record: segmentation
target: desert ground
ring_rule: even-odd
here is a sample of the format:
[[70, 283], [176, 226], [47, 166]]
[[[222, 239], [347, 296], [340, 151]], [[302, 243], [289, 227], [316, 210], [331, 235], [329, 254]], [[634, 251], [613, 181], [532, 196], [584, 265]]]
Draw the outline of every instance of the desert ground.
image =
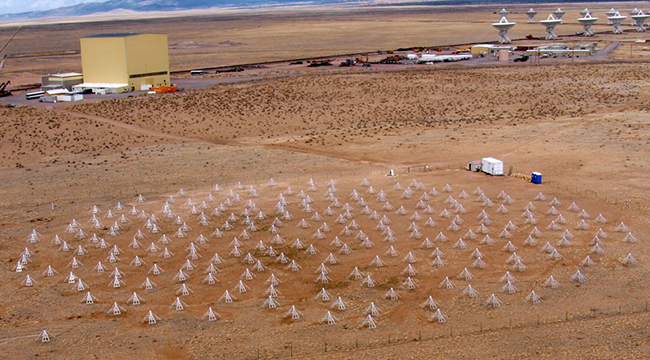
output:
[[[503, 359], [645, 359], [650, 351], [649, 273], [650, 269], [648, 185], [650, 140], [650, 64], [638, 58], [630, 59], [624, 44], [606, 60], [547, 61], [539, 64], [462, 66], [457, 64], [396, 68], [307, 70], [284, 67], [260, 70], [258, 80], [228, 83], [155, 96], [140, 95], [54, 107], [0, 106], [0, 352], [10, 359], [131, 359], [136, 357], [170, 359], [364, 358]], [[495, 40], [488, 23], [497, 16], [472, 8], [426, 13], [412, 9], [320, 10], [298, 16], [290, 11], [255, 15], [240, 21], [218, 14], [207, 24], [225, 29], [223, 37], [207, 39], [213, 30], [178, 18], [66, 24], [54, 35], [55, 25], [28, 26], [15, 44], [25, 53], [74, 50], [80, 35], [108, 31], [118, 24], [121, 31], [166, 31], [164, 23], [186, 24], [169, 41], [187, 46], [169, 50], [175, 70], [210, 64], [229, 64], [390, 49], [422, 44], [453, 44]], [[3, 73], [28, 82], [39, 71], [77, 70], [79, 59], [73, 55], [57, 60], [47, 56], [31, 68], [28, 58], [11, 58]], [[464, 170], [466, 162], [488, 156], [502, 159], [514, 176], [494, 177]], [[333, 24], [362, 27], [377, 38], [359, 39], [329, 32], [310, 50], [306, 38]], [[431, 33], [402, 24], [431, 22], [462, 26], [464, 30]], [[240, 46], [198, 48], [190, 42], [215, 44], [224, 41], [256, 45], [257, 55]], [[378, 309], [375, 330], [362, 326], [371, 301]], [[592, 40], [602, 45], [639, 36], [627, 32], [621, 39], [602, 34]], [[269, 308], [271, 273], [277, 278], [277, 308]], [[306, 22], [304, 37], [291, 36], [289, 22]], [[22, 273], [14, 268], [27, 247], [30, 259]], [[526, 179], [533, 170], [543, 173], [543, 183], [535, 186]], [[44, 328], [56, 338], [46, 344], [34, 339]], [[494, 309], [483, 304], [493, 293], [502, 304]], [[61, 41], [27, 43], [48, 33]], [[284, 317], [292, 305], [302, 314], [298, 320]], [[154, 325], [141, 322], [150, 311], [160, 318]], [[507, 270], [514, 278], [509, 292], [502, 278]], [[431, 319], [438, 309], [447, 317], [443, 324]], [[544, 285], [551, 274], [560, 284], [556, 289]], [[210, 307], [219, 316], [215, 322], [203, 317]], [[335, 318], [335, 325], [321, 323], [328, 310]], [[538, 305], [526, 298], [533, 291], [543, 299]], [[143, 302], [138, 306], [128, 301], [135, 291]], [[609, 9], [611, 4], [588, 4], [590, 9]], [[114, 302], [120, 307], [121, 315], [108, 314]], [[140, 287], [147, 278], [156, 284], [150, 290]], [[450, 290], [439, 284], [447, 277], [454, 283]], [[222, 297], [227, 289], [235, 299], [227, 304]], [[260, 36], [261, 32], [279, 34], [271, 41]], [[323, 288], [332, 297], [327, 301], [317, 296]], [[574, 282], [578, 269], [587, 281]], [[32, 287], [23, 284], [28, 274], [35, 282]], [[566, 7], [577, 14], [584, 4]], [[99, 261], [107, 268], [102, 274], [95, 269]], [[87, 291], [95, 298], [94, 304], [86, 304]], [[59, 274], [44, 276], [49, 265]], [[115, 288], [114, 268], [122, 274]], [[422, 306], [430, 295], [436, 306]], [[400, 37], [386, 37], [400, 27]], [[460, 20], [472, 18], [475, 29]], [[155, 276], [154, 263], [165, 271]], [[518, 38], [530, 32], [523, 25]], [[465, 291], [470, 283], [477, 297]], [[334, 303], [341, 296], [345, 310]], [[391, 287], [400, 299], [389, 298]], [[205, 280], [211, 271], [216, 283]], [[69, 284], [70, 272], [79, 278]], [[351, 276], [356, 267], [362, 278]]]
[[[447, 45], [498, 41], [497, 32], [488, 25], [499, 20], [499, 8], [492, 6], [443, 7], [399, 6], [352, 7], [321, 7], [304, 11], [293, 9], [282, 10], [212, 11], [165, 17], [112, 21], [108, 18], [91, 17], [82, 22], [62, 21], [51, 23], [0, 23], [0, 45], [14, 37], [3, 52], [9, 56], [2, 74], [2, 81], [11, 80], [14, 87], [24, 84], [37, 83], [43, 74], [67, 71], [81, 71], [80, 47], [79, 38], [100, 33], [123, 32], [155, 32], [169, 34], [170, 70], [176, 71], [215, 66], [246, 64], [344, 54], [358, 54], [412, 47], [437, 47]], [[566, 12], [564, 24], [556, 28], [559, 36], [572, 36], [583, 29], [576, 20], [586, 6], [602, 19], [594, 25], [594, 30], [606, 36], [613, 28], [603, 20], [609, 8], [626, 9], [643, 8], [643, 2], [619, 3], [549, 4], [533, 5], [538, 12], [536, 19], [540, 21], [561, 6]], [[510, 19], [518, 23], [511, 31], [512, 39], [521, 39], [530, 34], [537, 37], [545, 35], [544, 25], [526, 23], [529, 5], [514, 5], [508, 7]], [[648, 53], [640, 50], [646, 45], [631, 43], [633, 47], [632, 56], [628, 47], [620, 56], [625, 59], [647, 59]], [[615, 39], [634, 40], [639, 36], [635, 33], [629, 33]]]

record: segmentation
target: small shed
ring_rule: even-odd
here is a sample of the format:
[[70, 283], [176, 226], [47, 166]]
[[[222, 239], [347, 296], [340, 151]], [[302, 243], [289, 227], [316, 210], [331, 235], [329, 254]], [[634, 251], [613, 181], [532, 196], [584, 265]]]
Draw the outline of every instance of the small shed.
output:
[[45, 96], [52, 96], [67, 95], [70, 93], [67, 89], [63, 88], [58, 88], [56, 89], [52, 89], [45, 91]]
[[466, 168], [468, 171], [479, 172], [481, 169], [481, 161], [477, 160], [473, 161], [469, 161], [467, 164]]
[[83, 82], [83, 74], [74, 72], [70, 72], [68, 73], [50, 74], [42, 76], [42, 86], [44, 91], [49, 89], [60, 88], [71, 90], [73, 86], [79, 84]]
[[501, 62], [509, 62], [509, 50], [499, 50], [498, 55], [498, 61]]
[[503, 161], [490, 157], [481, 159], [481, 170], [486, 173], [495, 176], [500, 176], [504, 175], [503, 170]]

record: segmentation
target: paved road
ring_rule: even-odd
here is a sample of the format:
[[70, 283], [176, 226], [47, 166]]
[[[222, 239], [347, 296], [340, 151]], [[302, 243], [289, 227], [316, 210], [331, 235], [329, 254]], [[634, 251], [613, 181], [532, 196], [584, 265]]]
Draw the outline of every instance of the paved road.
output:
[[621, 42], [614, 42], [609, 44], [599, 51], [593, 55], [592, 55], [591, 59], [594, 60], [604, 60], [608, 59], [609, 55], [621, 45]]
[[[195, 89], [208, 87], [220, 84], [235, 83], [274, 78], [278, 75], [270, 76], [259, 75], [261, 76], [234, 77], [230, 78], [184, 78], [172, 79], [172, 82], [178, 84], [179, 87], [187, 89]], [[0, 104], [12, 104], [16, 106], [31, 106], [36, 108], [55, 109], [72, 103], [68, 102], [50, 103], [42, 103], [37, 100], [26, 100], [24, 93], [21, 92], [9, 97], [0, 98]], [[148, 93], [145, 91], [135, 91], [133, 92], [102, 95], [88, 94], [84, 95], [84, 100], [74, 103], [79, 104], [104, 100], [111, 99], [117, 99], [142, 95]]]

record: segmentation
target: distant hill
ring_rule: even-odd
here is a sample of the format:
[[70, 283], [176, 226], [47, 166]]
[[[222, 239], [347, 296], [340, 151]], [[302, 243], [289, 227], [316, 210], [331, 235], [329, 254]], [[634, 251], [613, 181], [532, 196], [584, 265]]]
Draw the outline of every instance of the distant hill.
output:
[[[171, 11], [230, 7], [245, 8], [303, 5], [316, 5], [345, 3], [365, 5], [369, 4], [382, 6], [419, 5], [475, 5], [529, 3], [550, 3], [555, 2], [559, 0], [429, 0], [397, 1], [393, 2], [384, 0], [380, 4], [370, 0], [353, 1], [349, 0], [310, 0], [306, 1], [294, 0], [109, 0], [104, 2], [87, 3], [53, 9], [52, 10], [0, 15], [0, 22], [7, 21], [47, 18], [73, 17], [121, 10], [126, 11], [146, 12], [153, 11]], [[593, 2], [614, 2], [626, 0], [589, 0]], [[563, 0], [562, 3], [583, 2], [585, 0]]]
[[214, 8], [223, 7], [236, 7], [240, 8], [284, 6], [291, 5], [311, 5], [337, 3], [347, 2], [349, 0], [310, 0], [306, 1], [294, 0], [109, 0], [104, 2], [86, 3], [58, 8], [45, 11], [38, 11], [10, 14], [4, 14], [0, 15], [0, 21], [4, 21], [24, 19], [52, 18], [81, 16], [120, 10], [144, 12], [155, 11], [171, 11]]
[[[587, 0], [589, 1], [581, 0], [420, 0], [415, 0], [409, 1], [408, 0], [395, 4], [387, 4], [390, 5], [402, 5], [406, 6], [421, 5], [436, 5], [440, 6], [445, 5], [490, 5], [490, 4], [507, 6], [509, 4], [531, 4], [532, 7], [536, 4], [549, 4], [554, 3], [558, 4], [560, 3], [564, 4], [569, 3], [583, 3], [587, 2], [592, 3], [607, 2], [605, 3], [625, 2], [629, 2], [629, 0]], [[383, 3], [379, 5], [388, 5]]]

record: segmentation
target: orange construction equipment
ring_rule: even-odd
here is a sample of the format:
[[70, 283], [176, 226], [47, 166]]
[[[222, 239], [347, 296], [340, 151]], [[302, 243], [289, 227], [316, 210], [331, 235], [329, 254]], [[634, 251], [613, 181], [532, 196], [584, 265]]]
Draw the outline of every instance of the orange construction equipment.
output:
[[152, 87], [151, 86], [150, 91], [153, 91], [157, 93], [171, 93], [179, 91], [177, 90], [179, 89], [175, 86], [160, 86], [158, 87]]

